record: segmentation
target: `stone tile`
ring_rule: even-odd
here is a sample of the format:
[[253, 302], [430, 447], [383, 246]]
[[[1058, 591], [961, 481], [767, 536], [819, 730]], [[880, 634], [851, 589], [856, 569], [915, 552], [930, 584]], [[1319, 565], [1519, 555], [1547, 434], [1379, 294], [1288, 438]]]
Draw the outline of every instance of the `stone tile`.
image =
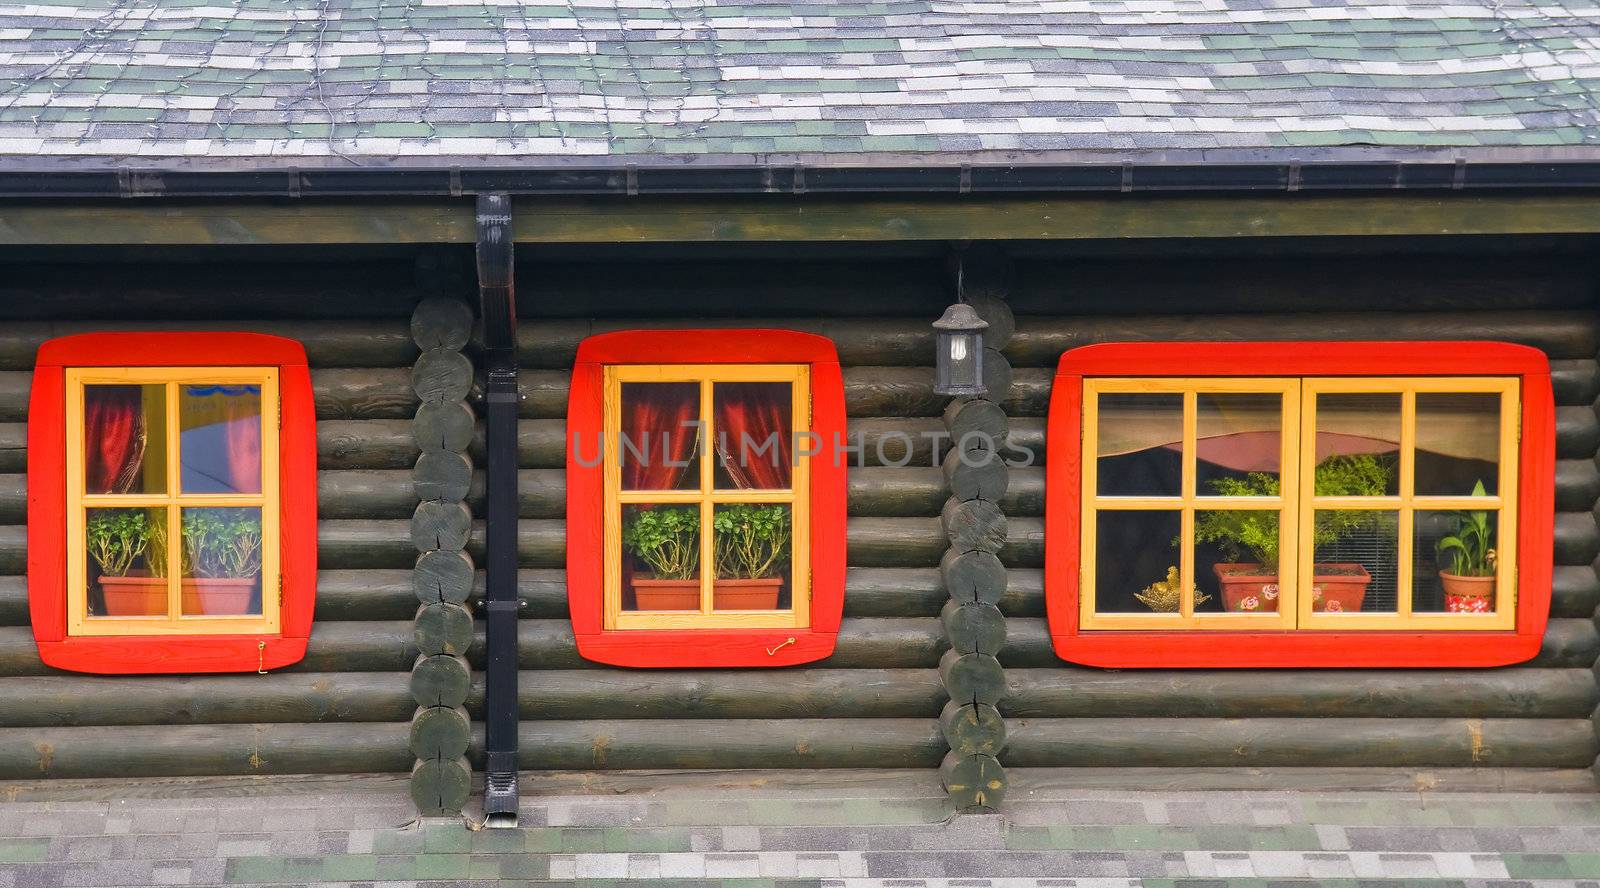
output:
[[704, 870], [706, 878], [759, 878], [762, 874], [760, 868], [760, 857], [756, 854], [711, 853], [704, 855]]

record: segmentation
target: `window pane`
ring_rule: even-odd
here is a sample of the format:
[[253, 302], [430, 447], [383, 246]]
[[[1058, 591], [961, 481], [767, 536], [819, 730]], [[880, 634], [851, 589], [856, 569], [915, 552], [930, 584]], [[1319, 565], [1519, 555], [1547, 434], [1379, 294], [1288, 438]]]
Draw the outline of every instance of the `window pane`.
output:
[[1099, 613], [1125, 613], [1178, 612], [1180, 587], [1176, 573], [1180, 560], [1179, 538], [1182, 513], [1174, 510], [1102, 510], [1097, 513], [1095, 581], [1095, 608]]
[[1102, 496], [1179, 496], [1181, 487], [1181, 452], [1183, 421], [1183, 396], [1179, 394], [1100, 394], [1098, 408], [1098, 494]]
[[726, 504], [715, 507], [713, 523], [717, 570], [714, 586], [714, 610], [725, 611], [788, 609], [792, 607], [791, 564], [793, 527], [790, 506], [786, 504]]
[[183, 508], [181, 525], [183, 548], [182, 612], [186, 616], [260, 615], [262, 611], [261, 593], [263, 542], [260, 508]]
[[1413, 587], [1413, 611], [1419, 613], [1493, 613], [1497, 607], [1496, 550], [1498, 543], [1498, 511], [1492, 510], [1431, 511], [1419, 509], [1415, 514]]
[[1199, 393], [1196, 400], [1197, 440], [1197, 496], [1275, 496], [1279, 494], [1282, 448], [1281, 428], [1282, 404], [1280, 394], [1227, 394]]
[[625, 611], [698, 611], [700, 607], [700, 509], [698, 505], [628, 505], [622, 509], [622, 549], [623, 553], [621, 609]]
[[167, 610], [166, 508], [104, 508], [86, 510], [87, 616], [94, 617], [166, 616]]
[[1397, 607], [1396, 590], [1398, 555], [1398, 513], [1386, 510], [1316, 510], [1314, 521], [1314, 559], [1311, 595], [1313, 612], [1367, 612], [1394, 613]]
[[792, 385], [786, 382], [720, 382], [713, 385], [713, 423], [717, 447], [716, 484], [717, 489], [786, 489], [790, 487], [794, 447]]
[[698, 464], [699, 415], [699, 384], [692, 382], [668, 383], [625, 383], [621, 385], [621, 439], [614, 444], [606, 442], [607, 447], [616, 447], [620, 464], [623, 490], [699, 489], [700, 483]]
[[254, 494], [262, 491], [262, 470], [261, 387], [257, 385], [187, 384], [179, 387], [180, 455], [181, 470], [180, 489], [183, 493], [229, 493]]
[[157, 494], [166, 492], [165, 385], [85, 385], [84, 390], [84, 424], [85, 492], [89, 494]]
[[1416, 397], [1416, 441], [1415, 492], [1420, 495], [1473, 496], [1479, 483], [1483, 484], [1482, 494], [1497, 495], [1501, 419], [1500, 415], [1501, 397], [1499, 393], [1418, 393]]
[[1225, 612], [1259, 613], [1276, 612], [1279, 608], [1279, 512], [1275, 510], [1197, 510], [1195, 516], [1196, 612]]
[[1399, 447], [1401, 398], [1399, 393], [1323, 393], [1316, 396], [1316, 461], [1315, 491], [1318, 496], [1369, 496], [1398, 494], [1398, 464], [1396, 455]]

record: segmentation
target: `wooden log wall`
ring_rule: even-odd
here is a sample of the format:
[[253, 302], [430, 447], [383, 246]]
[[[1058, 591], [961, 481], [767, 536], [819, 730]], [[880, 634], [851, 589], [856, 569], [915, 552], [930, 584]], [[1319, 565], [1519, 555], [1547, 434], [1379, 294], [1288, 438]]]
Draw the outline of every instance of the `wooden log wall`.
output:
[[417, 707], [411, 721], [410, 747], [417, 760], [411, 774], [411, 796], [423, 816], [459, 815], [468, 797], [472, 771], [465, 757], [472, 729], [464, 704], [471, 678], [465, 655], [473, 639], [473, 618], [465, 603], [474, 576], [474, 562], [465, 550], [472, 528], [472, 514], [466, 503], [474, 468], [467, 451], [473, 436], [476, 416], [466, 400], [473, 386], [473, 362], [461, 351], [472, 339], [474, 312], [465, 301], [441, 296], [423, 300], [412, 315], [411, 332], [420, 352], [414, 367], [412, 385], [420, 403], [414, 421], [414, 436], [420, 450], [413, 472], [413, 492], [418, 503], [412, 517], [412, 539], [418, 553], [412, 579], [419, 605], [414, 617], [414, 642], [418, 653], [412, 669], [410, 688]]
[[[1554, 769], [1575, 776], [1594, 763], [1598, 746], [1589, 718], [1600, 698], [1592, 672], [1600, 646], [1594, 618], [1600, 590], [1593, 564], [1600, 547], [1596, 524], [1600, 323], [1593, 312], [1593, 280], [1582, 294], [1565, 267], [1507, 296], [1500, 311], [1470, 276], [1484, 271], [1475, 260], [1454, 279], [1432, 278], [1420, 311], [1398, 310], [1408, 292], [1357, 293], [1348, 304], [1382, 303], [1389, 311], [1339, 311], [1337, 299], [1304, 312], [1277, 310], [1232, 293], [1230, 274], [1258, 277], [1248, 261], [1208, 264], [1209, 283], [1187, 282], [1180, 301], [1138, 294], [1136, 316], [1119, 314], [1109, 294], [1092, 314], [1077, 314], [1070, 269], [1020, 260], [1012, 305], [1027, 305], [1002, 353], [1012, 367], [1002, 407], [1012, 443], [1035, 462], [1009, 471], [998, 505], [1005, 518], [999, 610], [1004, 614], [1003, 691], [996, 695], [1007, 742], [999, 761], [1008, 768], [1166, 768], [1176, 781], [1191, 767], [1349, 766], [1379, 769], [1499, 768]], [[560, 293], [526, 294], [522, 329], [521, 524], [522, 766], [529, 768], [580, 769], [742, 767], [936, 767], [949, 749], [939, 717], [948, 695], [938, 669], [950, 646], [940, 613], [950, 598], [939, 565], [950, 544], [940, 515], [950, 489], [931, 452], [949, 446], [940, 397], [933, 394], [931, 321], [948, 301], [948, 292], [927, 266], [939, 259], [895, 257], [863, 279], [890, 290], [892, 314], [862, 315], [875, 294], [823, 273], [835, 286], [829, 293], [807, 294], [805, 270], [785, 262], [779, 297], [754, 309], [771, 316], [739, 319], [730, 281], [763, 282], [773, 275], [729, 259], [710, 268], [719, 299], [697, 304], [688, 278], [584, 262], [538, 270]], [[1527, 665], [1495, 670], [1104, 671], [1066, 664], [1053, 654], [1045, 627], [1042, 580], [1044, 423], [1054, 365], [1064, 349], [1092, 341], [1166, 339], [1311, 339], [1324, 338], [1496, 338], [1535, 345], [1551, 355], [1560, 407], [1555, 592], [1550, 629], [1540, 655]], [[566, 619], [562, 536], [565, 369], [583, 336], [617, 328], [751, 325], [807, 330], [833, 337], [843, 361], [850, 431], [865, 444], [850, 477], [849, 568], [844, 620], [836, 654], [826, 661], [786, 670], [630, 671], [597, 666], [578, 658]], [[1356, 264], [1365, 288], [1408, 279], [1403, 258], [1323, 263], [1329, 275]], [[1278, 306], [1293, 305], [1297, 281], [1290, 261], [1272, 292]], [[814, 294], [831, 316], [803, 315], [796, 309]], [[895, 431], [912, 434], [912, 465], [896, 466], [906, 447]], [[1201, 318], [1209, 297], [1236, 310]], [[1128, 275], [1159, 261], [1125, 262]], [[671, 303], [660, 315], [643, 313], [652, 302]], [[696, 304], [714, 317], [687, 320]]]
[[[357, 257], [234, 256], [229, 262], [193, 262], [194, 257], [126, 262], [79, 254], [61, 257], [58, 263], [5, 266], [0, 300], [0, 779], [409, 771], [417, 760], [410, 748], [413, 691], [428, 685], [447, 695], [449, 680], [464, 686], [462, 676], [429, 677], [412, 671], [418, 652], [414, 636], [413, 549], [408, 521], [417, 502], [412, 483], [420, 455], [412, 430], [419, 403], [411, 373], [420, 353], [407, 324], [421, 292], [472, 292], [466, 252], [456, 264], [431, 255], [416, 263], [410, 253], [369, 262]], [[316, 618], [306, 660], [268, 675], [94, 676], [48, 670], [39, 662], [28, 622], [25, 579], [26, 401], [37, 344], [56, 335], [103, 330], [233, 330], [275, 333], [303, 342], [311, 362], [317, 407], [321, 549]]]

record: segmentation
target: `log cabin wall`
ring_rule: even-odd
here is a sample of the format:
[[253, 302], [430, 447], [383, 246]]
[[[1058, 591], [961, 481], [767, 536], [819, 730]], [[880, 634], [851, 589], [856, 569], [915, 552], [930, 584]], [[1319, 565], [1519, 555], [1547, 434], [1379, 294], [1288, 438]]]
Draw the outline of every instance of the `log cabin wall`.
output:
[[[418, 402], [412, 388], [412, 366], [419, 355], [408, 322], [421, 294], [455, 290], [471, 298], [470, 254], [446, 260], [431, 254], [418, 261], [417, 251], [358, 252], [308, 250], [31, 252], [0, 255], [0, 585], [0, 778], [148, 776], [406, 771], [414, 765], [406, 728], [416, 707], [407, 686], [414, 659], [412, 566], [417, 556], [408, 528], [416, 500], [411, 478], [418, 455], [411, 429]], [[305, 661], [272, 675], [94, 676], [48, 670], [38, 660], [28, 620], [25, 576], [25, 409], [35, 349], [45, 339], [78, 331], [212, 329], [274, 333], [303, 342], [311, 364], [318, 419], [320, 573], [315, 627]]]
[[[1013, 441], [1035, 453], [1037, 465], [1013, 470], [1003, 508], [1008, 520], [1005, 667], [1006, 767], [1115, 785], [1154, 780], [1166, 785], [1294, 785], [1288, 772], [1363, 786], [1412, 786], [1417, 777], [1462, 786], [1585, 786], [1599, 746], [1590, 717], [1597, 703], [1596, 526], [1600, 322], [1594, 310], [1599, 271], [1592, 242], [1495, 240], [1012, 245], [1016, 332], [1004, 352], [1015, 368], [1005, 405]], [[537, 769], [808, 768], [932, 768], [946, 751], [936, 719], [945, 700], [937, 669], [945, 643], [938, 615], [946, 599], [936, 566], [947, 545], [938, 517], [949, 491], [921, 445], [910, 468], [879, 465], [874, 444], [887, 431], [936, 431], [945, 400], [932, 394], [932, 321], [950, 299], [940, 248], [856, 244], [849, 247], [544, 249], [519, 261], [523, 401], [520, 455], [522, 496], [521, 765]], [[1413, 338], [1497, 338], [1537, 346], [1549, 353], [1555, 373], [1560, 437], [1553, 616], [1542, 654], [1526, 666], [1495, 670], [1108, 671], [1067, 665], [1050, 650], [1042, 584], [1044, 423], [1055, 362], [1070, 347], [1102, 340]], [[850, 472], [849, 582], [837, 654], [824, 662], [785, 670], [663, 671], [604, 668], [578, 658], [568, 623], [563, 584], [563, 425], [567, 372], [578, 341], [593, 331], [705, 325], [789, 327], [833, 336], [843, 364], [850, 428], [865, 438], [867, 465]]]

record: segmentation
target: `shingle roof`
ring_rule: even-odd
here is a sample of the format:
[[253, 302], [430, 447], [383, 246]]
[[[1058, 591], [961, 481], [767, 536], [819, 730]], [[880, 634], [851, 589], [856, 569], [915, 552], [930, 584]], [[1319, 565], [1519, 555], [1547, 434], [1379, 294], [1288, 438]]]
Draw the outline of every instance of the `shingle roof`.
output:
[[1600, 157], [1600, 0], [721, 0], [582, 0], [552, 4], [474, 0], [85, 0], [0, 6], [0, 166], [53, 160], [79, 165], [328, 165], [672, 162], [686, 158], [866, 157], [1125, 156], [1399, 156], [1499, 152], [1503, 156]]

